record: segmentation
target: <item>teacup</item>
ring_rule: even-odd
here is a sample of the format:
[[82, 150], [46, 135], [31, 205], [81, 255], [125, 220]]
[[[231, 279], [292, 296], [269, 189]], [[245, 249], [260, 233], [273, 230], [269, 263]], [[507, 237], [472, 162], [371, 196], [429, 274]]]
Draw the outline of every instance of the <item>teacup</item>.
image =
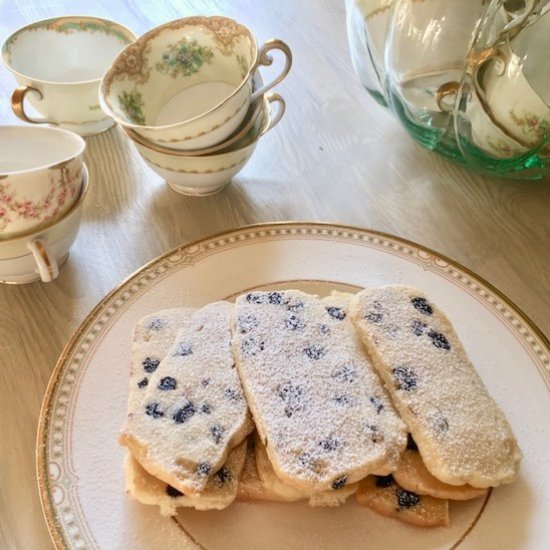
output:
[[[291, 68], [292, 56], [289, 47], [281, 40], [269, 40], [259, 49], [252, 33], [248, 28], [229, 18], [196, 16], [173, 21], [149, 31], [121, 52], [105, 75], [100, 87], [100, 103], [104, 110], [125, 128], [130, 128], [148, 141], [171, 149], [188, 150], [206, 148], [222, 142], [238, 128], [249, 109], [250, 104], [283, 79]], [[269, 65], [272, 61], [267, 52], [276, 49], [283, 51], [286, 61], [282, 72], [271, 82], [253, 91], [253, 75], [259, 65]]]
[[[174, 149], [156, 144], [147, 140], [134, 130], [125, 126], [121, 126], [122, 130], [126, 133], [131, 140], [157, 152], [177, 156], [198, 156], [209, 155], [220, 152], [236, 144], [246, 136], [253, 128], [256, 124], [265, 107], [264, 102], [264, 95], [251, 103], [249, 109], [240, 125], [230, 137], [220, 143], [205, 148], [189, 150], [183, 149], [184, 150]], [[253, 76], [253, 89], [257, 89], [263, 86], [263, 80], [258, 70]]]
[[227, 139], [222, 142], [212, 146], [200, 149], [186, 150], [173, 149], [158, 145], [147, 140], [131, 128], [125, 127], [121, 127], [124, 132], [135, 142], [157, 151], [162, 152], [174, 152], [186, 156], [199, 156], [208, 155], [219, 152], [233, 145], [247, 135], [254, 126], [263, 109], [263, 104], [259, 98], [250, 107], [245, 117], [235, 132]]
[[394, 11], [384, 48], [384, 65], [386, 74], [387, 96], [394, 96], [407, 112], [413, 123], [423, 128], [432, 128], [446, 125], [450, 116], [438, 117], [437, 92], [440, 87], [450, 81], [459, 81], [462, 76], [466, 59], [486, 0], [469, 0], [467, 9], [464, 8], [464, 0], [427, 0], [420, 2], [405, 0], [396, 0], [393, 7]]
[[[143, 143], [135, 142], [138, 151], [152, 170], [165, 179], [172, 190], [185, 195], [201, 196], [210, 195], [218, 192], [230, 183], [232, 177], [240, 171], [250, 159], [260, 138], [278, 123], [284, 114], [285, 103], [282, 97], [277, 94], [269, 93], [263, 99], [263, 108], [254, 125], [247, 135], [226, 149], [209, 155], [199, 156], [188, 156], [185, 151], [179, 151]], [[271, 111], [271, 105], [275, 101], [278, 105], [278, 111], [273, 115]]]
[[523, 72], [530, 85], [537, 93], [546, 105], [550, 106], [550, 87], [549, 83], [550, 67], [550, 56], [548, 52], [549, 43], [548, 36], [550, 32], [550, 6], [547, 5], [547, 10], [545, 14], [526, 27], [512, 38], [510, 43], [515, 55], [523, 59]]
[[[491, 116], [503, 127], [510, 136], [529, 147], [536, 147], [545, 139], [550, 140], [550, 90], [548, 52], [548, 35], [550, 31], [550, 11], [545, 16], [541, 17], [534, 23], [524, 28], [512, 39], [508, 38], [502, 46], [495, 50], [487, 62], [477, 68], [476, 77], [479, 87], [479, 92]], [[540, 64], [532, 62], [532, 58], [540, 60]], [[550, 152], [548, 141], [544, 149]]]
[[80, 224], [83, 203], [88, 189], [88, 173], [85, 165], [83, 165], [81, 185], [77, 200], [63, 217], [48, 227], [17, 238], [0, 241], [0, 283], [16, 284], [31, 283], [36, 281], [51, 282], [58, 276], [59, 268], [67, 258], [71, 246], [76, 238]]
[[0, 240], [31, 232], [54, 222], [65, 214], [77, 199], [82, 179], [83, 156], [86, 144], [81, 137], [72, 132], [58, 128], [19, 126], [0, 126]]
[[[461, 102], [463, 113], [457, 113], [455, 120], [455, 124], [468, 124], [469, 129], [463, 128], [456, 131], [457, 135], [464, 136], [469, 136], [469, 141], [474, 145], [492, 157], [500, 159], [508, 159], [519, 156], [527, 152], [528, 148], [523, 145], [505, 132], [503, 128], [492, 118], [490, 112], [489, 113], [474, 86], [467, 94], [465, 89], [461, 95], [468, 96], [467, 101]], [[469, 157], [470, 151], [463, 150], [465, 156]]]
[[[96, 17], [66, 16], [36, 22], [19, 29], [7, 38], [1, 47], [1, 58], [6, 67], [13, 73], [20, 87], [12, 95], [12, 107], [15, 114], [25, 122], [54, 124], [82, 135], [94, 134], [106, 130], [115, 122], [103, 112], [98, 102], [98, 92], [101, 79], [115, 57], [125, 47], [137, 38], [130, 30], [117, 23]], [[26, 99], [44, 118], [32, 118], [27, 115], [25, 108]]]

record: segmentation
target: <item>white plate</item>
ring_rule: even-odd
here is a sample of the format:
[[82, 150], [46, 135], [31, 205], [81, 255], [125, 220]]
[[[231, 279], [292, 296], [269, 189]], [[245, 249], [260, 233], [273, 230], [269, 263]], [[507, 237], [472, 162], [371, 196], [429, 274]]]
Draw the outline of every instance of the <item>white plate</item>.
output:
[[[311, 223], [287, 223], [243, 228], [184, 246], [148, 264], [109, 295], [89, 315], [65, 349], [52, 376], [43, 404], [38, 436], [37, 459], [40, 494], [51, 534], [58, 547], [115, 549], [204, 548], [211, 550], [282, 548], [348, 549], [361, 548], [438, 549], [443, 548], [508, 549], [547, 548], [550, 537], [550, 472], [548, 456], [550, 445], [550, 344], [525, 316], [495, 289], [455, 263], [417, 245], [386, 235], [359, 229]], [[182, 510], [176, 520], [162, 518], [155, 508], [132, 501], [124, 492], [122, 463], [124, 451], [117, 443], [118, 432], [125, 416], [131, 332], [139, 317], [159, 309], [181, 306], [197, 306], [254, 288], [296, 288], [323, 294], [334, 288], [342, 290], [391, 283], [406, 283], [422, 289], [447, 312], [483, 380], [510, 420], [525, 456], [517, 482], [494, 490], [488, 499], [452, 504], [450, 528], [420, 529], [380, 516], [351, 502], [338, 509], [313, 509], [304, 504], [237, 503], [221, 513]]]

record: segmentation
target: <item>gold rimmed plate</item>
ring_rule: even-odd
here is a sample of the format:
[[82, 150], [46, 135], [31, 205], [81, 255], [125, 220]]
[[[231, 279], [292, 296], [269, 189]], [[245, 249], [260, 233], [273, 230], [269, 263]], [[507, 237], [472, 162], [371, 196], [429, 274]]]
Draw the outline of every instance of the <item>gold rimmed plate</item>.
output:
[[[84, 321], [66, 347], [54, 371], [43, 404], [37, 442], [37, 464], [40, 493], [49, 528], [57, 548], [205, 548], [209, 550], [297, 548], [349, 549], [362, 548], [440, 549], [461, 548], [545, 548], [550, 537], [549, 515], [550, 471], [547, 467], [547, 449], [550, 445], [550, 344], [532, 322], [502, 294], [471, 272], [452, 261], [418, 245], [393, 236], [363, 229], [316, 223], [280, 223], [245, 227], [182, 246], [146, 265], [104, 298]], [[296, 288], [323, 295], [334, 289], [355, 291], [362, 287], [394, 283], [411, 284], [428, 293], [448, 314], [487, 387], [509, 417], [525, 456], [517, 482], [494, 490], [488, 499], [451, 503], [451, 527], [420, 529], [383, 517], [356, 505], [353, 499], [340, 508], [311, 508], [302, 503], [235, 503], [225, 511], [200, 512], [183, 508], [175, 519], [161, 518], [156, 508], [132, 501], [124, 492], [123, 449], [117, 445], [118, 431], [125, 417], [131, 331], [139, 318], [160, 309], [181, 306], [198, 306], [255, 288]]]

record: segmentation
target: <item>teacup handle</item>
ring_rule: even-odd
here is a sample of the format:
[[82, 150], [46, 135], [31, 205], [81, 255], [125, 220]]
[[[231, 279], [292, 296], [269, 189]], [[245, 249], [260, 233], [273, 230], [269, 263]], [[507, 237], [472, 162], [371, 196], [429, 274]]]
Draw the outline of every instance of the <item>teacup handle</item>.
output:
[[56, 279], [59, 273], [57, 262], [52, 254], [50, 254], [43, 240], [38, 239], [27, 242], [27, 247], [32, 253], [38, 268], [41, 279], [44, 282], [51, 282]]
[[456, 96], [457, 93], [460, 87], [460, 83], [457, 81], [450, 81], [441, 85], [436, 92], [435, 97], [436, 102], [438, 107], [440, 111], [448, 113], [452, 111], [454, 107], [454, 101], [457, 99], [453, 99], [453, 103], [446, 102], [445, 99], [448, 96]]
[[280, 95], [276, 93], [270, 93], [265, 96], [267, 100], [270, 104], [275, 103], [279, 105], [276, 114], [271, 119], [269, 124], [261, 133], [259, 137], [263, 136], [265, 134], [278, 124], [284, 114], [286, 107], [286, 103], [284, 99]]
[[[483, 98], [484, 92], [479, 83], [477, 75], [480, 70], [485, 64], [491, 60], [496, 59], [500, 61], [501, 67], [498, 73], [499, 76], [503, 74], [506, 66], [506, 60], [504, 54], [498, 48], [495, 47], [473, 53], [468, 56], [467, 63], [467, 70], [472, 76], [478, 94]], [[443, 112], [451, 112], [454, 108], [454, 101], [450, 102], [445, 99], [449, 96], [456, 96], [461, 84], [457, 81], [451, 81], [441, 85], [436, 92], [435, 99], [439, 109]]]
[[12, 110], [17, 117], [25, 122], [37, 124], [42, 124], [50, 122], [43, 118], [41, 119], [31, 118], [25, 113], [24, 104], [24, 100], [27, 93], [31, 91], [37, 92], [42, 100], [42, 93], [37, 89], [26, 85], [16, 88], [12, 95], [11, 102]]
[[292, 53], [288, 45], [280, 39], [270, 39], [263, 44], [259, 51], [258, 59], [251, 72], [252, 75], [260, 65], [269, 66], [274, 62], [268, 52], [275, 49], [282, 51], [285, 56], [285, 64], [282, 71], [279, 76], [269, 83], [254, 92], [251, 97], [251, 102], [252, 102], [279, 83], [286, 77], [292, 65]]

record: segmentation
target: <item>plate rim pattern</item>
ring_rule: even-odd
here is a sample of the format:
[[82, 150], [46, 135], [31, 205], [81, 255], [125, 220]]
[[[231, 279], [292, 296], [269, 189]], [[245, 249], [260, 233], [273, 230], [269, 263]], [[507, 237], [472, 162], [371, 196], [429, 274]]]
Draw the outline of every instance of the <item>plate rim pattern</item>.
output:
[[[66, 421], [71, 412], [70, 394], [85, 370], [86, 358], [106, 329], [139, 295], [140, 290], [149, 285], [155, 284], [177, 269], [192, 265], [220, 249], [238, 246], [253, 241], [261, 240], [268, 241], [284, 239], [317, 239], [355, 243], [381, 249], [419, 264], [425, 271], [433, 271], [453, 282], [478, 299], [498, 317], [505, 319], [506, 325], [530, 355], [546, 385], [550, 391], [550, 342], [532, 320], [503, 293], [485, 279], [459, 263], [427, 247], [386, 232], [335, 223], [302, 221], [296, 222], [281, 221], [252, 224], [216, 233], [176, 247], [143, 265], [103, 297], [83, 320], [67, 342], [51, 374], [41, 407], [36, 443], [36, 465], [38, 486], [42, 509], [55, 548], [86, 548], [95, 542], [80, 511], [67, 506], [60, 510], [55, 502], [54, 489], [65, 497], [70, 491], [70, 481], [75, 478], [70, 464], [65, 464], [65, 471], [55, 462], [50, 463], [50, 456], [60, 459], [65, 458], [61, 450], [67, 439]], [[62, 479], [63, 474], [66, 478], [64, 483], [51, 483]], [[459, 541], [464, 540], [471, 527]]]

